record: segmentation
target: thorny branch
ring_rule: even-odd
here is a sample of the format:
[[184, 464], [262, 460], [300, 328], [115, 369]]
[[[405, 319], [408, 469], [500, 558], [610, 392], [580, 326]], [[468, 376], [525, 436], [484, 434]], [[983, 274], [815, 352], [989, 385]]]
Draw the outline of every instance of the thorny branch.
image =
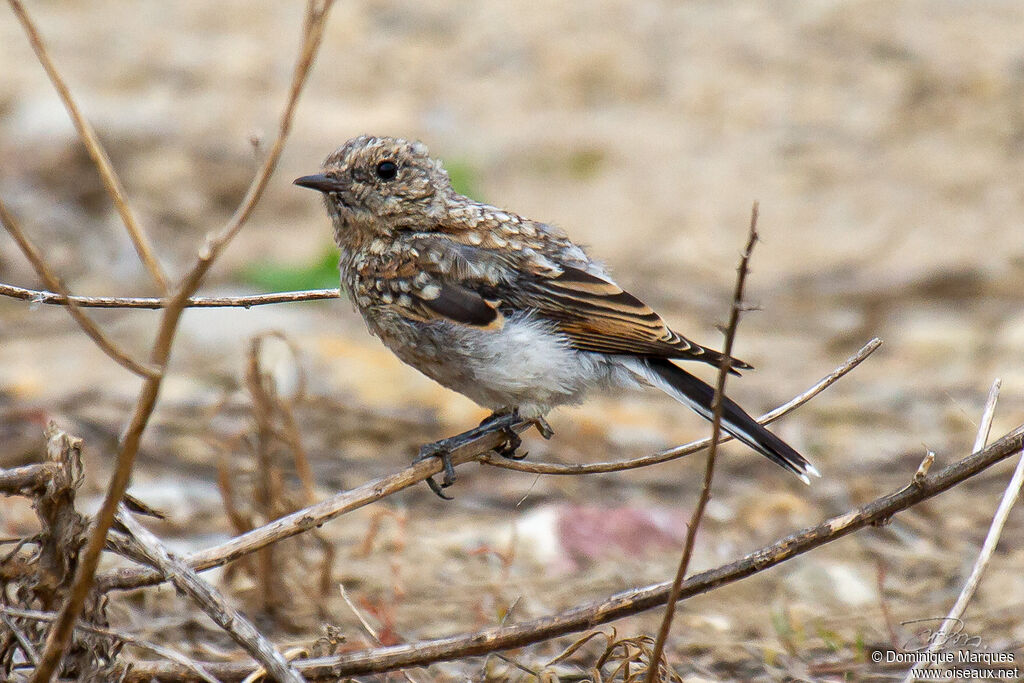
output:
[[51, 680], [59, 664], [76, 620], [92, 587], [95, 571], [118, 505], [127, 487], [140, 441], [156, 403], [162, 380], [162, 372], [168, 361], [179, 320], [189, 297], [196, 291], [212, 264], [245, 223], [262, 194], [278, 161], [290, 128], [299, 95], [306, 81], [320, 43], [331, 0], [310, 0], [307, 6], [301, 51], [294, 69], [287, 103], [281, 117], [276, 139], [237, 210], [221, 231], [207, 238], [192, 269], [185, 275], [165, 309], [150, 354], [150, 364], [162, 370], [160, 374], [147, 378], [141, 390], [118, 453], [116, 469], [109, 483], [105, 498], [95, 520], [95, 526], [82, 555], [72, 590], [49, 634], [44, 652], [32, 679], [33, 683], [42, 683]]
[[[292, 662], [309, 679], [326, 679], [396, 670], [520, 647], [587, 629], [663, 605], [668, 597], [671, 584], [664, 582], [615, 594], [602, 600], [582, 604], [558, 614], [509, 626], [493, 627], [472, 633]], [[948, 490], [1024, 449], [1024, 425], [1021, 425], [988, 447], [896, 491], [878, 498], [865, 505], [783, 538], [736, 561], [692, 576], [683, 582], [679, 599], [686, 599], [748, 577], [868, 526], [883, 525], [895, 514]], [[146, 681], [155, 676], [178, 677], [179, 669], [165, 663], [136, 663], [126, 677], [127, 681]], [[203, 664], [212, 673], [222, 679], [237, 680], [252, 669], [252, 663]]]
[[664, 616], [655, 640], [645, 679], [646, 683], [658, 683], [665, 642], [670, 631], [681, 589], [692, 555], [698, 529], [710, 497], [718, 445], [721, 432], [722, 408], [726, 380], [731, 368], [732, 351], [739, 322], [740, 312], [743, 307], [744, 287], [753, 250], [758, 238], [757, 226], [758, 214], [758, 203], [754, 202], [752, 209], [747, 241], [739, 262], [729, 320], [726, 330], [722, 358], [717, 375], [715, 393], [712, 402], [712, 428], [701, 492], [688, 524], [684, 545], [679, 564], [666, 603]]

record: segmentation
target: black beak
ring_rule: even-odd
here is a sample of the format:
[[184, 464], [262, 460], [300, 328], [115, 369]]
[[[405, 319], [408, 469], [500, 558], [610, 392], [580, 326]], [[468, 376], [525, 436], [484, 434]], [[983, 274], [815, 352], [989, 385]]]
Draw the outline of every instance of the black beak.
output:
[[341, 184], [338, 180], [323, 174], [315, 174], [298, 178], [293, 181], [294, 184], [300, 186], [326, 193], [331, 192], [335, 192], [341, 189]]

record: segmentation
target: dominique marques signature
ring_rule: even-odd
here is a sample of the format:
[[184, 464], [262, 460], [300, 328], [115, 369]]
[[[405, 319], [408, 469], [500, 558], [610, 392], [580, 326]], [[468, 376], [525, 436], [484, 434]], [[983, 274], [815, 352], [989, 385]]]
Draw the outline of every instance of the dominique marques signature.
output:
[[916, 629], [912, 636], [902, 645], [902, 649], [908, 652], [923, 651], [936, 645], [939, 649], [958, 648], [983, 648], [981, 636], [966, 633], [964, 621], [958, 618], [937, 617], [917, 619], [901, 622], [901, 625], [910, 626]]

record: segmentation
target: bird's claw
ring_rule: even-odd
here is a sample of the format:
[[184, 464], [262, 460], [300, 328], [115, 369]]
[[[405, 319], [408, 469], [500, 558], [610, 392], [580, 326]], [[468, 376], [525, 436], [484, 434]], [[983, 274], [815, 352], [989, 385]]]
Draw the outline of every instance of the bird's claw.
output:
[[529, 452], [525, 452], [521, 455], [517, 455], [517, 450], [522, 446], [522, 440], [517, 433], [510, 428], [506, 428], [500, 431], [506, 439], [502, 445], [494, 449], [500, 456], [514, 460], [521, 460], [527, 456]]
[[426, 479], [427, 484], [436, 495], [445, 500], [453, 500], [453, 498], [444, 493], [443, 489], [451, 486], [457, 478], [451, 459], [451, 451], [440, 442], [436, 442], [422, 446], [414, 462], [419, 462], [434, 457], [440, 457], [444, 475], [439, 485], [432, 475]]
[[537, 430], [540, 435], [546, 440], [550, 440], [554, 436], [554, 432], [544, 417], [536, 417], [529, 420]]
[[[440, 458], [443, 468], [443, 477], [439, 483], [431, 476], [425, 480], [434, 493], [444, 500], [452, 500], [452, 497], [445, 494], [442, 490], [451, 486], [456, 480], [456, 475], [451, 458], [452, 453], [483, 434], [497, 432], [504, 436], [504, 442], [493, 450], [507, 459], [520, 460], [528, 456], [528, 451], [518, 455], [517, 450], [522, 446], [522, 440], [511, 425], [521, 421], [518, 411], [495, 412], [483, 420], [477, 428], [456, 436], [422, 446], [414, 462], [418, 462], [435, 457]], [[543, 417], [536, 417], [525, 420], [535, 427], [544, 439], [550, 439], [554, 432]], [[501, 424], [493, 424], [500, 420]]]

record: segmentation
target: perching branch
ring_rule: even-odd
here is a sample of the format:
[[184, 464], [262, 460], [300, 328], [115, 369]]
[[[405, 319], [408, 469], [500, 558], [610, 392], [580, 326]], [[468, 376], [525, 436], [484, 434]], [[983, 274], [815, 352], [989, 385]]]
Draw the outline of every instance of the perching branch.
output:
[[[435, 457], [414, 464], [403, 470], [341, 493], [216, 546], [192, 554], [183, 559], [193, 568], [200, 571], [221, 566], [276, 542], [319, 526], [339, 516], [421, 482], [441, 471], [442, 464]], [[785, 405], [769, 413], [774, 419], [792, 411], [848, 373], [881, 345], [876, 338], [810, 389]], [[99, 591], [126, 590], [161, 583], [159, 573], [144, 569], [112, 569], [98, 577], [96, 584]], [[453, 451], [452, 462], [456, 466], [474, 460], [490, 463], [492, 456], [488, 453], [503, 442], [504, 437], [494, 432], [489, 432]], [[641, 466], [635, 463], [642, 461], [652, 464], [678, 458], [707, 446], [707, 438], [668, 451], [672, 456], [662, 454], [606, 465], [629, 469]], [[513, 430], [522, 431], [531, 426], [529, 422], [511, 423]], [[554, 474], [585, 474], [589, 471], [566, 471], [557, 468]], [[600, 471], [616, 471], [611, 466]], [[564, 467], [550, 464], [545, 467]]]
[[[617, 593], [604, 599], [578, 605], [558, 614], [512, 625], [488, 628], [472, 633], [292, 662], [308, 679], [330, 679], [388, 671], [446, 661], [529, 645], [563, 635], [588, 629], [662, 605], [668, 598], [671, 584], [665, 582]], [[783, 538], [736, 561], [692, 576], [681, 584], [680, 599], [686, 599], [753, 575], [868, 526], [884, 525], [893, 515], [948, 490], [1024, 449], [1024, 424], [990, 446], [922, 479], [860, 507]], [[163, 662], [150, 664], [134, 663], [126, 681], [148, 681], [152, 677], [180, 678], [180, 670]], [[253, 668], [251, 663], [203, 663], [210, 672], [224, 680], [238, 680]]]
[[[577, 475], [615, 472], [640, 468], [673, 460], [707, 448], [712, 439], [706, 438], [650, 455], [629, 460], [584, 464], [572, 464], [517, 461], [486, 454], [478, 459], [482, 463], [500, 468], [531, 473], [557, 475]], [[760, 424], [765, 425], [771, 423], [808, 402], [855, 368], [882, 345], [882, 341], [875, 337], [838, 367], [807, 390], [757, 419]], [[723, 443], [733, 439], [731, 435], [723, 435], [719, 441]]]
[[727, 377], [731, 368], [732, 352], [743, 302], [745, 283], [753, 250], [758, 238], [757, 227], [758, 205], [755, 201], [752, 210], [747, 241], [739, 262], [729, 320], [726, 330], [721, 362], [718, 369], [715, 391], [712, 402], [712, 428], [701, 492], [688, 524], [684, 545], [680, 560], [666, 603], [664, 615], [655, 640], [645, 679], [646, 683], [657, 683], [666, 639], [670, 631], [681, 589], [692, 556], [697, 532], [710, 497], [718, 444], [721, 433], [722, 405]]

